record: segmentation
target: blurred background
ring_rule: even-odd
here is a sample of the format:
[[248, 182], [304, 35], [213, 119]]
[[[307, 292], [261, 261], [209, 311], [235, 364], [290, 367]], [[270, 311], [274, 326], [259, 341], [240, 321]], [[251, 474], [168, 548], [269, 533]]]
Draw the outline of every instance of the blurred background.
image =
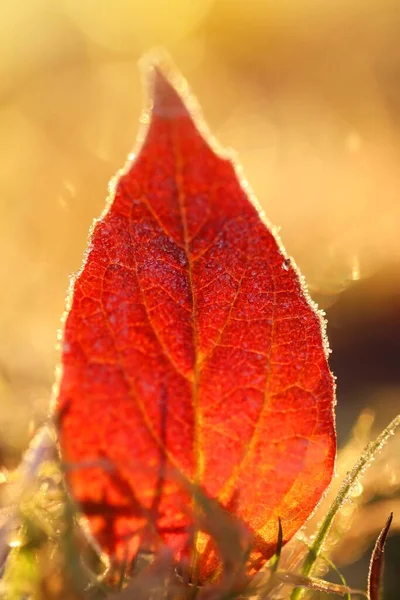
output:
[[[137, 62], [142, 54], [155, 46], [165, 47], [187, 79], [202, 106], [206, 120], [220, 142], [236, 150], [246, 176], [271, 222], [279, 227], [284, 244], [308, 280], [311, 295], [327, 313], [332, 354], [331, 365], [338, 378], [338, 434], [342, 444], [363, 406], [378, 410], [374, 427], [378, 432], [400, 409], [400, 45], [400, 2], [392, 0], [152, 0], [0, 0], [0, 378], [0, 464], [13, 468], [36, 428], [46, 417], [57, 356], [55, 344], [70, 273], [79, 269], [91, 221], [103, 209], [109, 178], [122, 166], [135, 141], [143, 96]], [[365, 571], [359, 572], [352, 570], [351, 584], [365, 587]], [[395, 588], [395, 573], [388, 571], [388, 593]], [[389, 553], [395, 556], [396, 540], [389, 540]], [[400, 515], [396, 516], [394, 529], [400, 530]], [[390, 475], [395, 481], [400, 486], [400, 473]]]

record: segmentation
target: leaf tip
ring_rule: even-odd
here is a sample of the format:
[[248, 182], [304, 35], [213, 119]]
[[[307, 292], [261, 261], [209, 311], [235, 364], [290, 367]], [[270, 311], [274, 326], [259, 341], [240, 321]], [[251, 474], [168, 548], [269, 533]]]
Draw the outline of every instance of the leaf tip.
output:
[[165, 51], [160, 50], [156, 50], [144, 57], [141, 61], [142, 68], [145, 74], [151, 100], [151, 113], [165, 119], [171, 119], [179, 117], [189, 117], [189, 112], [185, 102], [189, 95], [188, 88], [186, 83], [182, 76], [179, 75]]

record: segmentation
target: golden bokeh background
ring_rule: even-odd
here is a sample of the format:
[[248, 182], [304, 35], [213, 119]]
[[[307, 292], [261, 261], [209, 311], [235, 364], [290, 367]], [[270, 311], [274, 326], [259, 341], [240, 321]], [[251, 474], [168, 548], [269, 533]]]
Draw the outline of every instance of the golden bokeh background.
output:
[[[370, 332], [369, 343], [383, 345], [381, 331], [387, 331], [391, 365], [400, 327], [400, 244], [400, 2], [392, 0], [145, 0], [1, 0], [0, 7], [0, 319], [0, 447], [6, 464], [23, 449], [37, 424], [45, 419], [57, 355], [55, 344], [70, 274], [80, 266], [90, 224], [103, 208], [109, 178], [122, 166], [135, 141], [143, 98], [137, 62], [143, 53], [159, 45], [165, 47], [187, 79], [203, 108], [205, 118], [221, 144], [235, 148], [248, 180], [272, 223], [280, 227], [284, 244], [307, 278], [313, 296], [331, 311], [335, 354], [340, 377], [341, 366], [350, 356], [359, 375], [343, 393], [356, 390], [358, 405], [383, 403], [391, 417], [398, 406], [399, 381], [395, 369], [360, 391], [357, 386], [372, 357], [357, 361], [357, 352], [365, 347], [365, 331]], [[344, 367], [343, 381], [353, 377]]]

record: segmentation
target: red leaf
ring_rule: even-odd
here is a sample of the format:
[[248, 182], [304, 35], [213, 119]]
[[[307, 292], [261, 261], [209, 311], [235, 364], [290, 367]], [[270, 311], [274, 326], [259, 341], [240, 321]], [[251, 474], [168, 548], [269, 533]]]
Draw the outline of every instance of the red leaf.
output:
[[[200, 484], [205, 492], [242, 519], [256, 539], [254, 556], [262, 562], [275, 552], [280, 517], [285, 544], [314, 509], [331, 478], [335, 454], [334, 381], [327, 365], [327, 352], [321, 319], [308, 299], [297, 272], [240, 183], [231, 160], [203, 138], [204, 125], [193, 111], [183, 82], [151, 65], [148, 70], [153, 92], [153, 107], [142, 119], [148, 124], [140, 151], [120, 175], [106, 213], [95, 223], [85, 264], [76, 279], [65, 325], [57, 407], [61, 449], [64, 461], [69, 462], [68, 483], [102, 549], [118, 560], [135, 555], [139, 547], [156, 548], [162, 540], [177, 550], [182, 548], [193, 520], [189, 489], [181, 478]], [[203, 575], [215, 565], [202, 536], [197, 541]]]

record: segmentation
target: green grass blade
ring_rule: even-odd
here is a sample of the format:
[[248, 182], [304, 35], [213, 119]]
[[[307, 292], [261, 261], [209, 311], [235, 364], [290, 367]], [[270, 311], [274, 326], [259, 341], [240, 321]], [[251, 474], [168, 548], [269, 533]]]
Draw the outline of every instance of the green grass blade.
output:
[[283, 534], [281, 520], [278, 516], [278, 533], [277, 546], [276, 551], [274, 555], [270, 560], [269, 566], [270, 566], [271, 573], [275, 573], [278, 568], [278, 567], [280, 560], [281, 553], [283, 542]]
[[[347, 475], [341, 486], [337, 495], [326, 515], [305, 560], [301, 571], [301, 575], [306, 577], [310, 575], [332, 525], [334, 519], [339, 510], [350, 495], [354, 485], [364, 471], [400, 425], [400, 415], [398, 415], [378, 437], [375, 441], [368, 444], [365, 448], [361, 456], [353, 468]], [[291, 600], [300, 600], [304, 595], [305, 591], [301, 588], [295, 588], [292, 593]]]

